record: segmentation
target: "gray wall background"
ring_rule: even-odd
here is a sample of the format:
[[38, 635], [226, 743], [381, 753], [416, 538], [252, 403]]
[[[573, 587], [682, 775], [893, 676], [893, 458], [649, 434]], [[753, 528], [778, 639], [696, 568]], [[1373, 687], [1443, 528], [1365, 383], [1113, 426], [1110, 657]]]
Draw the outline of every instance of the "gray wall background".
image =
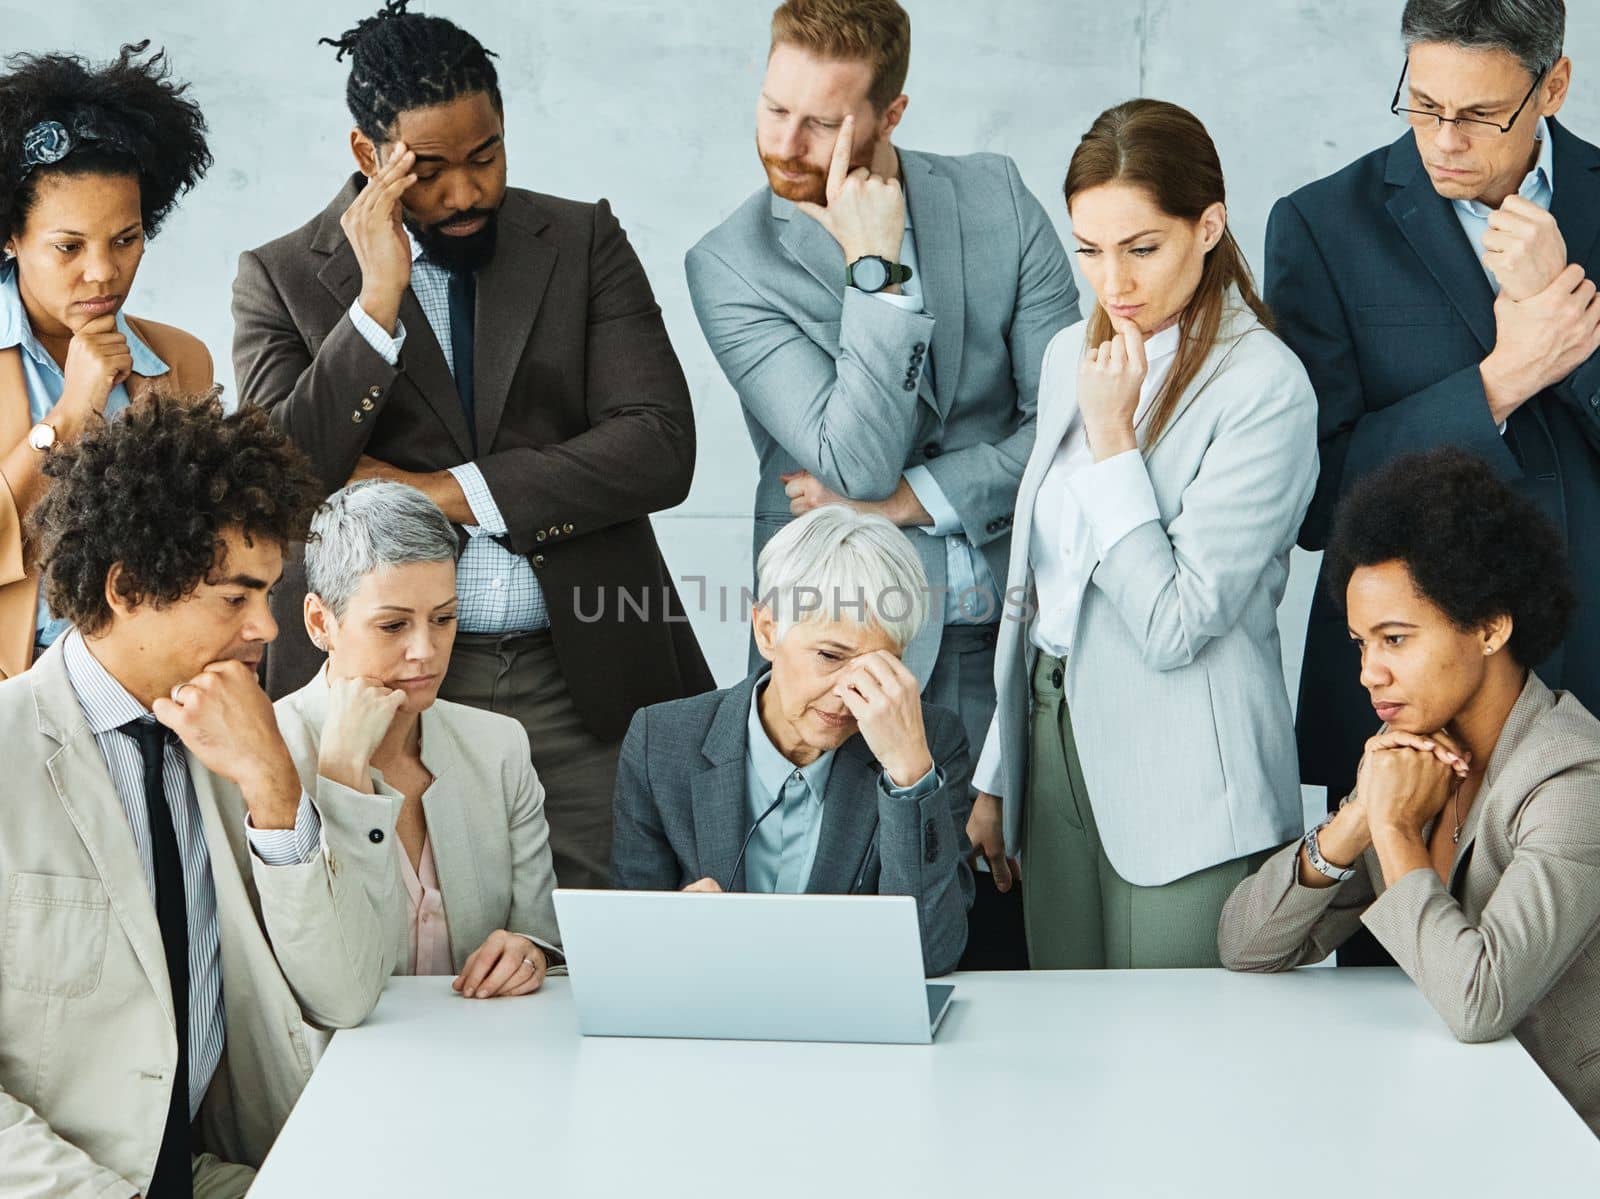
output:
[[[1181, 103], [1202, 117], [1217, 142], [1228, 177], [1233, 228], [1259, 271], [1265, 221], [1274, 199], [1397, 136], [1403, 127], [1386, 111], [1403, 59], [1398, 34], [1401, 0], [995, 0], [904, 0], [914, 22], [909, 108], [898, 141], [942, 154], [987, 150], [1010, 154], [1071, 245], [1059, 188], [1072, 147], [1098, 111], [1141, 94]], [[764, 65], [772, 0], [704, 0], [679, 6], [639, 0], [521, 4], [511, 0], [439, 0], [412, 6], [455, 19], [499, 54], [513, 184], [579, 198], [608, 197], [648, 269], [696, 400], [700, 460], [688, 502], [655, 520], [671, 567], [731, 590], [730, 613], [750, 572], [748, 522], [756, 468], [736, 399], [699, 334], [682, 274], [682, 256], [697, 238], [764, 182], [753, 148], [755, 103]], [[376, 0], [277, 0], [269, 4], [167, 0], [157, 5], [111, 7], [86, 0], [0, 6], [4, 51], [69, 49], [103, 58], [122, 41], [148, 37], [165, 46], [209, 118], [217, 165], [150, 246], [131, 308], [198, 333], [212, 349], [220, 380], [231, 389], [229, 293], [238, 252], [304, 223], [327, 203], [351, 168], [343, 91], [347, 70], [317, 38], [336, 35], [377, 6]], [[1569, 53], [1577, 60], [1574, 96], [1562, 115], [1579, 132], [1600, 133], [1600, 90], [1591, 88], [1583, 67], [1600, 59], [1600, 23], [1584, 2], [1570, 5]], [[720, 682], [743, 675], [747, 629], [719, 619], [714, 589], [707, 610], [690, 614]], [[1299, 552], [1280, 620], [1289, 685], [1293, 693], [1316, 559]], [[683, 588], [692, 608], [699, 588]]]

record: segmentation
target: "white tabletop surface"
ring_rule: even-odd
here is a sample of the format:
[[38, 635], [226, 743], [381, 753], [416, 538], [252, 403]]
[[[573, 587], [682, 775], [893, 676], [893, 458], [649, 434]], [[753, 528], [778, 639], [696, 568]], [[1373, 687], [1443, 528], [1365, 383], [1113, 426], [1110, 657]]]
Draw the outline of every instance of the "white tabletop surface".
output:
[[357, 1196], [599, 1196], [758, 1199], [841, 1196], [1217, 1196], [1356, 1195], [1477, 1196], [1594, 1194], [1600, 1185], [1600, 1144], [1515, 1041], [1460, 1045], [1398, 970], [1308, 970], [1268, 977], [1214, 971], [955, 974], [956, 1000], [932, 1046], [833, 1045], [580, 1038], [566, 978], [525, 999], [462, 1001], [443, 979], [395, 978], [366, 1026], [337, 1034], [251, 1192], [252, 1199]]

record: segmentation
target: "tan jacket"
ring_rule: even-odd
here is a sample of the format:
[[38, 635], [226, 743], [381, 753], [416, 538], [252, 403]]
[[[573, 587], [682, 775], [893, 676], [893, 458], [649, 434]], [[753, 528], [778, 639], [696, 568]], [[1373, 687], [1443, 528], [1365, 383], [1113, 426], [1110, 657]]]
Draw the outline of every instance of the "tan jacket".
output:
[[[23, 673], [32, 661], [37, 626], [38, 580], [33, 573], [23, 527], [26, 513], [20, 511], [4, 473], [0, 468], [0, 681]], [[213, 383], [213, 363], [204, 345], [191, 335], [173, 327], [128, 316], [128, 322], [140, 339], [171, 368], [169, 375], [156, 377], [134, 376], [127, 383], [132, 400], [159, 385], [179, 395], [208, 392]], [[19, 348], [0, 349], [0, 462], [23, 442], [33, 424]]]
[[[176, 1057], [176, 1031], [157, 918], [127, 819], [73, 689], [58, 645], [21, 677], [0, 682], [0, 729], [5, 729], [6, 779], [0, 810], [0, 1193], [11, 1199], [127, 1199], [148, 1185], [161, 1141]], [[365, 878], [389, 867], [389, 846], [369, 842], [371, 828], [393, 829], [389, 805], [326, 785], [313, 796], [323, 820], [323, 854], [304, 866], [266, 867], [247, 849], [242, 796], [191, 759], [191, 773], [205, 829], [217, 899], [226, 1019], [224, 1054], [200, 1113], [201, 1146], [229, 1161], [259, 1166], [309, 1076], [311, 1064], [302, 1019], [327, 1027], [352, 1027], [370, 1014], [392, 965]]]
[[1485, 1042], [1512, 1032], [1589, 1125], [1600, 1134], [1600, 723], [1571, 694], [1551, 692], [1532, 672], [1491, 756], [1479, 795], [1465, 821], [1447, 888], [1432, 869], [1415, 869], [1386, 890], [1376, 853], [1370, 849], [1355, 865], [1355, 877], [1329, 888], [1309, 888], [1297, 882], [1298, 842], [1284, 848], [1234, 891], [1220, 918], [1219, 947], [1223, 963], [1234, 970], [1277, 971], [1324, 959], [1364, 923], [1415, 982], [1459, 1039]]
[[[458, 972], [490, 933], [502, 928], [529, 936], [548, 948], [560, 948], [552, 895], [556, 882], [549, 849], [543, 787], [532, 765], [526, 731], [510, 717], [440, 700], [422, 714], [421, 755], [434, 780], [421, 799], [443, 899], [453, 965]], [[329, 785], [316, 773], [328, 694], [323, 670], [310, 683], [276, 703], [279, 724], [306, 788]], [[389, 948], [402, 968], [409, 950], [409, 900], [402, 878], [397, 842], [388, 856], [388, 872], [373, 897], [383, 912]], [[398, 813], [403, 797], [374, 771], [379, 796]]]

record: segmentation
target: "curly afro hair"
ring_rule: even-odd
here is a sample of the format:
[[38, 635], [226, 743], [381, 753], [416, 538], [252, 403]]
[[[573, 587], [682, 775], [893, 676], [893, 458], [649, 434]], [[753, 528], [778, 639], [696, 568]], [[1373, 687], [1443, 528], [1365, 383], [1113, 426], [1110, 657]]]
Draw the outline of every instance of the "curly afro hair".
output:
[[224, 531], [238, 530], [253, 541], [262, 537], [285, 547], [304, 540], [323, 492], [308, 462], [259, 407], [249, 405], [228, 416], [214, 393], [201, 397], [175, 397], [157, 393], [140, 398], [113, 422], [102, 422], [49, 456], [43, 468], [54, 483], [29, 515], [29, 536], [36, 548], [50, 610], [92, 635], [108, 627], [113, 615], [104, 595], [111, 566], [121, 563], [117, 592], [129, 603], [173, 604], [192, 593], [219, 565]]
[[1449, 448], [1401, 457], [1361, 481], [1339, 505], [1326, 555], [1326, 577], [1332, 598], [1342, 609], [1349, 580], [1357, 568], [1393, 561], [1403, 562], [1420, 593], [1462, 630], [1506, 613], [1514, 623], [1508, 649], [1518, 663], [1531, 668], [1547, 658], [1561, 642], [1576, 600], [1560, 533], [1533, 503], [1499, 480], [1485, 461], [1460, 449]]
[[[206, 123], [198, 105], [186, 97], [188, 84], [172, 81], [164, 51], [143, 58], [150, 42], [123, 45], [117, 58], [98, 67], [75, 55], [15, 55], [6, 60], [7, 73], [0, 75], [0, 243], [25, 225], [41, 179], [84, 174], [136, 175], [140, 183], [142, 224], [146, 237], [153, 237], [180, 197], [198, 182], [213, 162], [206, 140]], [[53, 120], [68, 129], [92, 129], [94, 140], [77, 140], [70, 153], [56, 163], [24, 169], [24, 138], [38, 123]]]

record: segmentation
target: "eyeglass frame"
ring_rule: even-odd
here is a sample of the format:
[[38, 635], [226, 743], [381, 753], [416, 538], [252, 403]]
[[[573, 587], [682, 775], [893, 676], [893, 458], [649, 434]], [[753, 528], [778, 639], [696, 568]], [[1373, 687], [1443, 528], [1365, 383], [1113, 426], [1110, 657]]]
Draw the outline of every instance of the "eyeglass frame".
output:
[[1390, 108], [1391, 115], [1407, 114], [1431, 118], [1436, 122], [1435, 128], [1440, 130], [1445, 123], [1456, 126], [1458, 131], [1470, 138], [1472, 133], [1461, 129], [1462, 122], [1469, 126], [1479, 126], [1496, 130], [1496, 136], [1504, 136], [1513, 128], [1535, 93], [1548, 76], [1552, 68], [1545, 68], [1536, 76], [1531, 87], [1504, 127], [1490, 120], [1458, 116], [1451, 118], [1421, 110], [1401, 107], [1399, 102], [1409, 71], [1409, 55], [1404, 64]]

